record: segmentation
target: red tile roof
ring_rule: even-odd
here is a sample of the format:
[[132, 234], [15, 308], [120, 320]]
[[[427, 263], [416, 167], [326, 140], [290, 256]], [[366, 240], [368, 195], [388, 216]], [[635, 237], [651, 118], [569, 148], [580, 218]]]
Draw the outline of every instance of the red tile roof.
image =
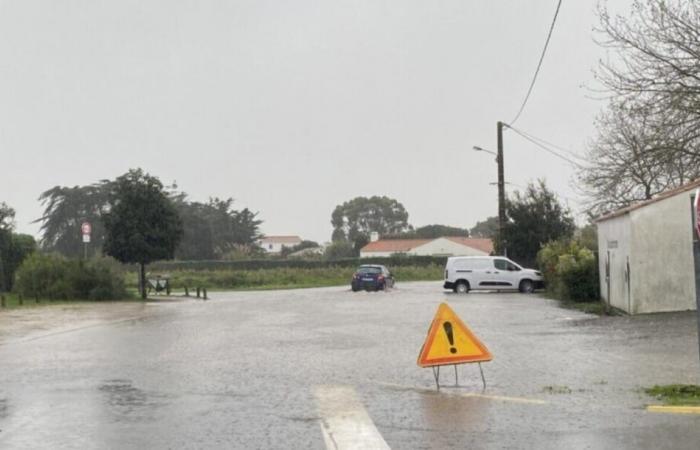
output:
[[494, 250], [493, 241], [487, 238], [474, 238], [452, 237], [446, 237], [451, 241], [482, 251], [490, 255]]
[[594, 219], [596, 223], [608, 220], [628, 213], [632, 211], [673, 196], [696, 188], [700, 188], [700, 179], [697, 179], [688, 183], [673, 189], [665, 191], [656, 195], [654, 198], [647, 200], [635, 203], [629, 206], [620, 209]]

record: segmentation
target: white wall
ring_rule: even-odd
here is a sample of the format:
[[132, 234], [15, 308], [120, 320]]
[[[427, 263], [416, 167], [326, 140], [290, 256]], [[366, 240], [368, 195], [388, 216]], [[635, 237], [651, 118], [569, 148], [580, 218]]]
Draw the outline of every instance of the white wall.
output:
[[362, 252], [361, 250], [360, 255], [361, 258], [378, 257], [389, 257], [398, 253], [404, 254], [408, 254], [407, 253], [401, 252]]
[[[630, 252], [631, 228], [630, 216], [626, 214], [598, 223], [598, 238], [600, 289], [601, 297], [613, 306], [629, 313], [634, 313], [634, 309], [629, 295], [626, 274], [626, 265], [628, 256], [632, 259]], [[609, 260], [610, 268], [609, 287], [606, 278], [606, 264]]]
[[413, 250], [410, 254], [420, 255], [453, 256], [488, 256], [488, 253], [463, 245], [445, 238], [439, 238], [415, 248]]
[[696, 309], [694, 264], [692, 250], [692, 241], [693, 237], [690, 198], [692, 191], [687, 191], [630, 212], [632, 227], [632, 253], [634, 257], [631, 261], [630, 273], [633, 298], [635, 302], [635, 312], [640, 313]]

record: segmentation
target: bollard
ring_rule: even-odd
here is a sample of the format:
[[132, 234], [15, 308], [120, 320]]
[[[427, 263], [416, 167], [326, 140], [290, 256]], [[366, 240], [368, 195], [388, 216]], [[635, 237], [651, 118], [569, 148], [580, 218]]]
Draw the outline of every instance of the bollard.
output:
[[200, 298], [200, 287], [197, 287], [196, 290], [196, 298]]
[[189, 297], [189, 291], [187, 286], [184, 287], [185, 293], [184, 295], [187, 297]]
[[0, 294], [0, 307], [2, 308], [6, 308], [6, 299], [4, 295]]
[[206, 300], [208, 299], [207, 295], [207, 291], [206, 288], [203, 288], [203, 299]]
[[22, 306], [23, 306], [23, 298], [22, 294], [19, 294], [18, 297], [19, 305]]
[[166, 293], [168, 296], [172, 293], [171, 292], [169, 281], [166, 281]]

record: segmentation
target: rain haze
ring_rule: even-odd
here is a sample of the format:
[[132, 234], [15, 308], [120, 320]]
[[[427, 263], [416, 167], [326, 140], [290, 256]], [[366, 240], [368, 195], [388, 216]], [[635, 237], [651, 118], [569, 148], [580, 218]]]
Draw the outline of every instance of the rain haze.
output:
[[[319, 241], [331, 240], [330, 214], [335, 206], [358, 195], [387, 195], [404, 203], [413, 226], [439, 223], [469, 228], [497, 211], [496, 165], [491, 155], [471, 150], [474, 145], [496, 150], [496, 121], [510, 122], [519, 109], [533, 75], [554, 11], [556, 1], [400, 1], [317, 1], [276, 2], [256, 1], [119, 1], [5, 1], [0, 4], [0, 190], [3, 200], [17, 210], [17, 231], [38, 234], [39, 194], [56, 185], [84, 185], [140, 167], [168, 184], [174, 182], [195, 201], [214, 196], [235, 198], [235, 206], [258, 210], [267, 234], [293, 234]], [[591, 98], [592, 71], [605, 52], [593, 41], [596, 2], [564, 2], [537, 83], [517, 127], [580, 154], [594, 134], [593, 121], [603, 102]], [[581, 212], [570, 164], [538, 148], [509, 130], [505, 134], [505, 177], [508, 190], [518, 189], [541, 176], [577, 214]]]

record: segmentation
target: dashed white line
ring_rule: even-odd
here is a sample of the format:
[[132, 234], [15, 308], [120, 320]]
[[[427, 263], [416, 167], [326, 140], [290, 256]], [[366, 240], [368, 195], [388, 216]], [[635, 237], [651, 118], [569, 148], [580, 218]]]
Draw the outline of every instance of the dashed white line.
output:
[[318, 386], [315, 390], [316, 401], [321, 418], [321, 426], [326, 446], [329, 450], [364, 449], [386, 450], [390, 448], [375, 426], [353, 388], [348, 386]]

